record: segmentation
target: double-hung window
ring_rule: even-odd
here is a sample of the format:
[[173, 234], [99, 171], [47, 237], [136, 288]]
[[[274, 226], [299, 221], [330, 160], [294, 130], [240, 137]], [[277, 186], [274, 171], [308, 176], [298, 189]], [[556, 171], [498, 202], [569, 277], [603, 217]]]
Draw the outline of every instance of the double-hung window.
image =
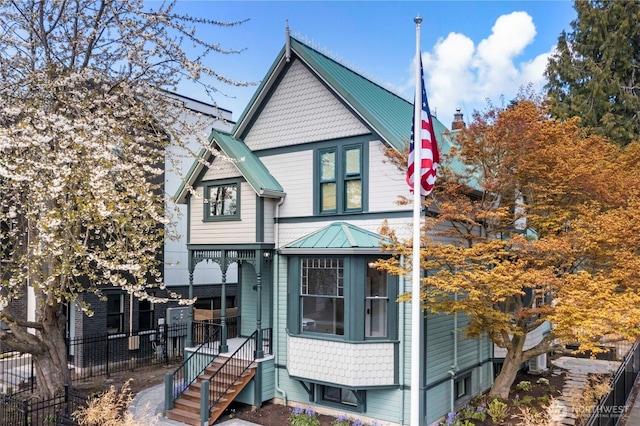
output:
[[212, 184], [204, 186], [204, 219], [212, 221], [221, 220], [238, 220], [240, 212], [239, 182], [229, 182]]
[[301, 287], [302, 309], [302, 330], [337, 335], [344, 335], [344, 272], [343, 259], [329, 258], [303, 258], [301, 262]]
[[109, 293], [107, 296], [106, 309], [107, 307], [107, 330], [108, 334], [122, 333], [124, 330], [124, 295], [121, 293]]
[[139, 330], [152, 330], [155, 326], [155, 314], [154, 303], [149, 300], [145, 299], [139, 301], [138, 310], [138, 326]]
[[363, 150], [362, 145], [348, 145], [350, 146], [328, 148], [319, 151], [318, 155], [319, 167], [319, 213], [340, 213], [361, 211], [363, 207]]
[[378, 270], [372, 265], [368, 265], [365, 288], [365, 338], [377, 338], [387, 337], [387, 333], [388, 321], [387, 314], [389, 302], [387, 276], [386, 272]]

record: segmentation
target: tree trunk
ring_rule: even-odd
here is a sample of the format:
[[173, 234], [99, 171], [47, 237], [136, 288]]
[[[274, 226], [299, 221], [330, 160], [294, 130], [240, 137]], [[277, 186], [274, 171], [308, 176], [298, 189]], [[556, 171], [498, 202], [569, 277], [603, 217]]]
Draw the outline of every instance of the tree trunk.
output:
[[498, 397], [502, 399], [508, 399], [511, 386], [514, 381], [522, 363], [522, 357], [516, 356], [509, 351], [506, 356], [500, 372], [494, 381], [494, 383], [489, 393], [490, 396], [494, 397]]
[[64, 334], [65, 328], [65, 316], [61, 314], [62, 310], [60, 305], [46, 306], [44, 318], [42, 322], [43, 330], [38, 337], [41, 339], [42, 351], [32, 355], [34, 364], [37, 381], [37, 393], [44, 398], [51, 398], [56, 395], [60, 395], [64, 390], [64, 384], [71, 384], [71, 379], [70, 370], [67, 363], [67, 351]]
[[525, 359], [523, 355], [523, 349], [526, 338], [526, 335], [515, 334], [511, 338], [510, 344], [507, 348], [507, 352], [505, 356], [501, 371], [494, 381], [494, 383], [489, 393], [490, 396], [494, 397], [498, 397], [502, 399], [508, 399], [511, 386], [514, 382], [521, 365]]

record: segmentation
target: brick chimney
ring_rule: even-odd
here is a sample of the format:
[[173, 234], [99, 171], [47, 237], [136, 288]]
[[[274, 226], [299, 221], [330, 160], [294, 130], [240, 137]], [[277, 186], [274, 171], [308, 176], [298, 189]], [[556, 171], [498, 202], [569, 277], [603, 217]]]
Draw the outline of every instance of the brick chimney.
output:
[[451, 130], [453, 131], [462, 129], [466, 127], [465, 123], [463, 120], [463, 115], [461, 112], [460, 108], [457, 108], [454, 117], [453, 121], [451, 125]]

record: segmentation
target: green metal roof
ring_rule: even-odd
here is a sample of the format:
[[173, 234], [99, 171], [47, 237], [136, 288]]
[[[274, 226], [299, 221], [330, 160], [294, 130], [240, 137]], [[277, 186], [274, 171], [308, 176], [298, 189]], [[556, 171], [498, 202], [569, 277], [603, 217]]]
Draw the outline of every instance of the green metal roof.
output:
[[259, 196], [272, 197], [278, 198], [284, 196], [284, 192], [282, 187], [279, 183], [270, 173], [266, 167], [260, 160], [246, 145], [243, 141], [234, 138], [228, 133], [213, 129], [209, 138], [210, 141], [215, 141], [223, 152], [231, 159], [234, 160], [234, 164]]
[[[363, 76], [292, 37], [291, 42], [291, 52], [301, 59], [343, 99], [381, 138], [398, 151], [402, 151], [409, 140], [413, 115], [413, 104]], [[263, 81], [240, 118], [232, 132], [233, 135], [242, 126], [248, 112], [259, 97], [260, 93], [271, 79], [273, 73], [280, 69], [278, 65], [284, 59], [285, 49], [283, 48]], [[450, 143], [447, 137], [442, 134], [448, 130], [437, 118], [433, 117], [434, 130], [442, 152], [449, 152]]]
[[[285, 196], [284, 190], [279, 183], [270, 173], [266, 167], [254, 153], [240, 140], [234, 138], [228, 133], [212, 129], [211, 133], [209, 137], [209, 142], [217, 144], [222, 152], [228, 157], [235, 161], [234, 164], [256, 193], [258, 195], [263, 197], [278, 198]], [[189, 186], [194, 184], [204, 167], [203, 162], [196, 160], [191, 167], [186, 176], [186, 180], [181, 184], [176, 193], [175, 198], [178, 203], [186, 203], [187, 189]], [[204, 148], [199, 153], [198, 158], [201, 159], [210, 154], [208, 150]]]
[[[382, 140], [398, 151], [403, 151], [409, 140], [413, 115], [413, 105], [408, 101], [292, 37], [290, 42], [292, 56], [296, 56], [302, 61], [358, 114]], [[258, 111], [259, 104], [265, 100], [265, 93], [278, 79], [278, 75], [286, 68], [285, 47], [283, 47], [234, 127], [230, 134], [213, 130], [210, 139], [215, 139], [228, 156], [235, 158], [245, 158], [245, 164], [238, 163], [238, 167], [259, 195], [260, 190], [282, 192], [280, 185], [269, 173], [259, 159], [253, 155], [246, 145], [239, 139], [251, 120], [252, 110]], [[433, 124], [440, 152], [445, 155], [451, 150], [453, 138], [447, 134], [448, 129], [433, 115]], [[454, 159], [453, 169], [464, 172], [464, 166]], [[184, 197], [186, 185], [180, 188], [178, 199]], [[194, 168], [188, 175], [193, 176], [199, 173]], [[256, 164], [255, 171], [251, 166], [252, 162]]]
[[323, 228], [293, 242], [288, 244], [281, 250], [283, 253], [292, 252], [299, 253], [303, 251], [317, 253], [321, 253], [324, 249], [334, 253], [338, 250], [361, 253], [365, 252], [374, 253], [379, 253], [383, 239], [380, 235], [363, 229], [345, 222], [335, 222]]

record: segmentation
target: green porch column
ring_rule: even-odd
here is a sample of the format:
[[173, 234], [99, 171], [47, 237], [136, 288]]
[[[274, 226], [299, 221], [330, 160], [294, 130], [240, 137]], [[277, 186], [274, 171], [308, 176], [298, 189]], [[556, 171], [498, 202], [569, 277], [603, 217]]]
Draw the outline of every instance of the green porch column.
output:
[[263, 250], [259, 249], [256, 252], [256, 286], [257, 296], [256, 319], [256, 332], [257, 330], [255, 357], [260, 358], [264, 357], [262, 333], [262, 323], [261, 319], [262, 313], [262, 265], [264, 259], [263, 254]]
[[[193, 286], [193, 279], [194, 275], [195, 263], [192, 258], [193, 254], [190, 251], [188, 262], [189, 283], [188, 290], [188, 295], [189, 299], [193, 299], [193, 294], [194, 293]], [[194, 306], [190, 305], [191, 312], [188, 316], [187, 327], [186, 346], [189, 347], [193, 346], [193, 322], [194, 318], [193, 311], [193, 307]]]
[[220, 263], [222, 275], [221, 292], [221, 312], [220, 317], [221, 331], [221, 335], [220, 352], [228, 352], [227, 335], [226, 312], [226, 278], [227, 268], [226, 255], [226, 251], [223, 250], [221, 256], [221, 261]]

